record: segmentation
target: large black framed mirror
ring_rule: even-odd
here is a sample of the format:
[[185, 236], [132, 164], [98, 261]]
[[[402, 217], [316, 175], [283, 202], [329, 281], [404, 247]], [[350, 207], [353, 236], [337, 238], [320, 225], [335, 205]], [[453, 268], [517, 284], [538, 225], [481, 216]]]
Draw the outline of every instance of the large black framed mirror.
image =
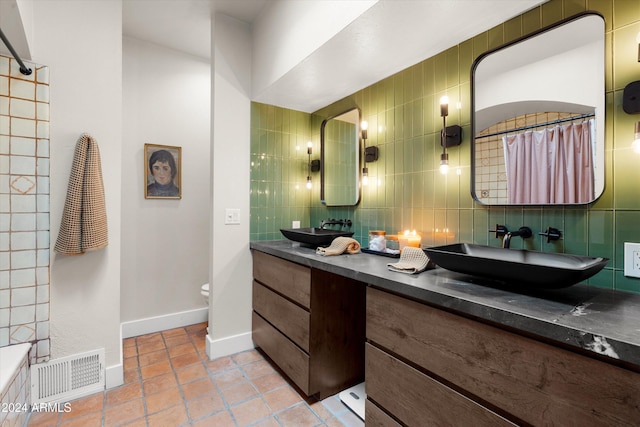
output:
[[471, 70], [472, 135], [471, 150], [471, 196], [479, 203], [489, 205], [566, 205], [591, 203], [601, 195], [604, 189], [605, 64], [604, 19], [600, 14], [587, 12], [575, 16], [487, 52], [476, 59]]
[[360, 195], [360, 152], [359, 148], [360, 122], [360, 111], [357, 107], [324, 120], [321, 125], [321, 202], [328, 206], [352, 206], [358, 203]]

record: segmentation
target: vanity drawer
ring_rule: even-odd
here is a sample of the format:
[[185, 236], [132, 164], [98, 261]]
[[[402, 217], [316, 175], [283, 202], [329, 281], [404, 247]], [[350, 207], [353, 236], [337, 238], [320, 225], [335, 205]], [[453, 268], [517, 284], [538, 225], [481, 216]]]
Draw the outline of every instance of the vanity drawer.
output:
[[496, 426], [506, 426], [514, 424], [404, 363], [371, 345], [366, 343], [365, 368], [366, 388], [367, 396], [396, 416], [403, 424], [413, 426], [421, 425]]
[[309, 356], [303, 351], [255, 312], [252, 312], [252, 336], [253, 340], [279, 367], [306, 395], [312, 395], [318, 391], [309, 389]]
[[377, 405], [371, 401], [367, 399], [365, 403], [365, 411], [366, 427], [401, 427], [401, 424], [397, 422], [383, 411]]
[[279, 293], [285, 295], [292, 300], [306, 308], [310, 308], [310, 299], [311, 269], [307, 267], [267, 254], [253, 250], [253, 275], [254, 279], [267, 286]]
[[309, 334], [310, 316], [309, 312], [272, 291], [268, 288], [255, 281], [253, 283], [253, 309], [285, 335], [308, 353], [309, 351]]
[[[513, 415], [514, 419], [533, 425], [584, 425], [597, 426], [626, 425], [631, 421], [640, 419], [640, 374], [492, 326], [371, 288], [367, 289], [367, 339], [424, 369], [469, 397]], [[367, 371], [367, 384], [371, 377]]]

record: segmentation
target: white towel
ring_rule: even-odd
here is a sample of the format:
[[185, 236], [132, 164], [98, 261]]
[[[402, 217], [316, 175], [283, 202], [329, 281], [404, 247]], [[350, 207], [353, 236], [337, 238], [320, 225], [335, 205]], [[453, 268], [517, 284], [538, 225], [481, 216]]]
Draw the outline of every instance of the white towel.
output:
[[411, 274], [417, 274], [429, 268], [434, 268], [433, 264], [421, 248], [411, 247], [408, 246], [403, 248], [401, 254], [399, 262], [387, 264], [389, 270], [402, 273]]

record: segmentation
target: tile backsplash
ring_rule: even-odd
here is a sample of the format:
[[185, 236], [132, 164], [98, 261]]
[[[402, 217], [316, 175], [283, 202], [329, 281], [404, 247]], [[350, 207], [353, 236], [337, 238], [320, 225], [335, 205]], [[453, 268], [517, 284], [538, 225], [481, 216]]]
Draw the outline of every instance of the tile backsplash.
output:
[[[532, 228], [535, 237], [528, 240], [514, 239], [511, 246], [535, 250], [563, 252], [610, 258], [608, 266], [587, 282], [594, 286], [640, 292], [640, 280], [623, 276], [623, 242], [640, 242], [640, 200], [636, 186], [640, 179], [640, 156], [631, 150], [635, 122], [640, 120], [640, 115], [627, 115], [622, 109], [622, 91], [627, 84], [640, 78], [636, 37], [640, 30], [640, 2], [629, 0], [551, 0], [546, 3], [351, 95], [310, 115], [254, 102], [252, 111], [251, 240], [282, 239], [279, 228], [290, 228], [292, 218], [302, 220], [302, 226], [316, 225], [325, 218], [351, 218], [354, 222], [355, 238], [366, 245], [368, 229], [381, 229], [391, 233], [410, 228], [421, 232], [423, 245], [431, 246], [457, 242], [468, 242], [498, 246], [502, 242], [487, 231], [499, 223], [515, 230], [524, 224]], [[488, 207], [475, 202], [470, 195], [470, 71], [474, 60], [485, 51], [585, 10], [595, 10], [605, 18], [606, 71], [605, 192], [596, 202], [585, 206]], [[370, 184], [362, 189], [360, 204], [351, 207], [327, 208], [320, 203], [317, 185], [311, 190], [292, 190], [306, 178], [306, 155], [296, 154], [295, 147], [310, 138], [318, 147], [321, 120], [355, 106], [359, 107], [369, 124], [367, 146], [377, 145], [380, 153], [378, 161], [368, 164]], [[463, 129], [463, 144], [448, 151], [452, 172], [445, 176], [439, 173], [440, 136], [439, 98], [446, 93], [451, 101], [447, 125], [459, 124]], [[560, 229], [564, 239], [550, 243], [536, 234], [550, 226]], [[267, 167], [255, 167], [258, 157], [267, 162]], [[314, 184], [319, 183], [319, 175], [313, 175]], [[292, 116], [297, 126], [292, 127]]]
[[34, 72], [28, 76], [21, 74], [17, 62], [12, 58], [0, 56], [0, 316], [0, 347], [25, 342], [34, 343], [31, 363], [47, 361], [50, 355], [49, 344], [49, 151], [49, 72], [47, 67], [27, 64]]

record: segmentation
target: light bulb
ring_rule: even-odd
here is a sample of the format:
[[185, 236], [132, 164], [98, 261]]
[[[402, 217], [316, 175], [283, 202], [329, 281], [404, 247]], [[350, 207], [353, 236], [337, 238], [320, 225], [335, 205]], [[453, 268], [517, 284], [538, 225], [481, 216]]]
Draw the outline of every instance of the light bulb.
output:
[[363, 130], [367, 130], [368, 128], [368, 122], [363, 120], [361, 123], [361, 129]]
[[440, 102], [441, 114], [442, 117], [446, 117], [448, 114], [448, 108], [449, 100], [448, 96], [445, 95], [440, 98]]
[[441, 156], [440, 166], [439, 169], [441, 174], [447, 174], [449, 170], [448, 159], [448, 154], [444, 153]]
[[[634, 141], [632, 143], [632, 147], [634, 152], [636, 153], [640, 153], [640, 121], [635, 123], [634, 137]], [[640, 34], [639, 32], [639, 36], [640, 38]]]
[[307, 150], [308, 154], [312, 154], [312, 149], [313, 143], [310, 141], [308, 141], [307, 144]]
[[312, 190], [312, 183], [311, 178], [309, 175], [307, 178], [306, 188], [310, 190], [311, 188]]
[[362, 183], [364, 186], [368, 185], [368, 168], [366, 167], [364, 167], [362, 171]]

